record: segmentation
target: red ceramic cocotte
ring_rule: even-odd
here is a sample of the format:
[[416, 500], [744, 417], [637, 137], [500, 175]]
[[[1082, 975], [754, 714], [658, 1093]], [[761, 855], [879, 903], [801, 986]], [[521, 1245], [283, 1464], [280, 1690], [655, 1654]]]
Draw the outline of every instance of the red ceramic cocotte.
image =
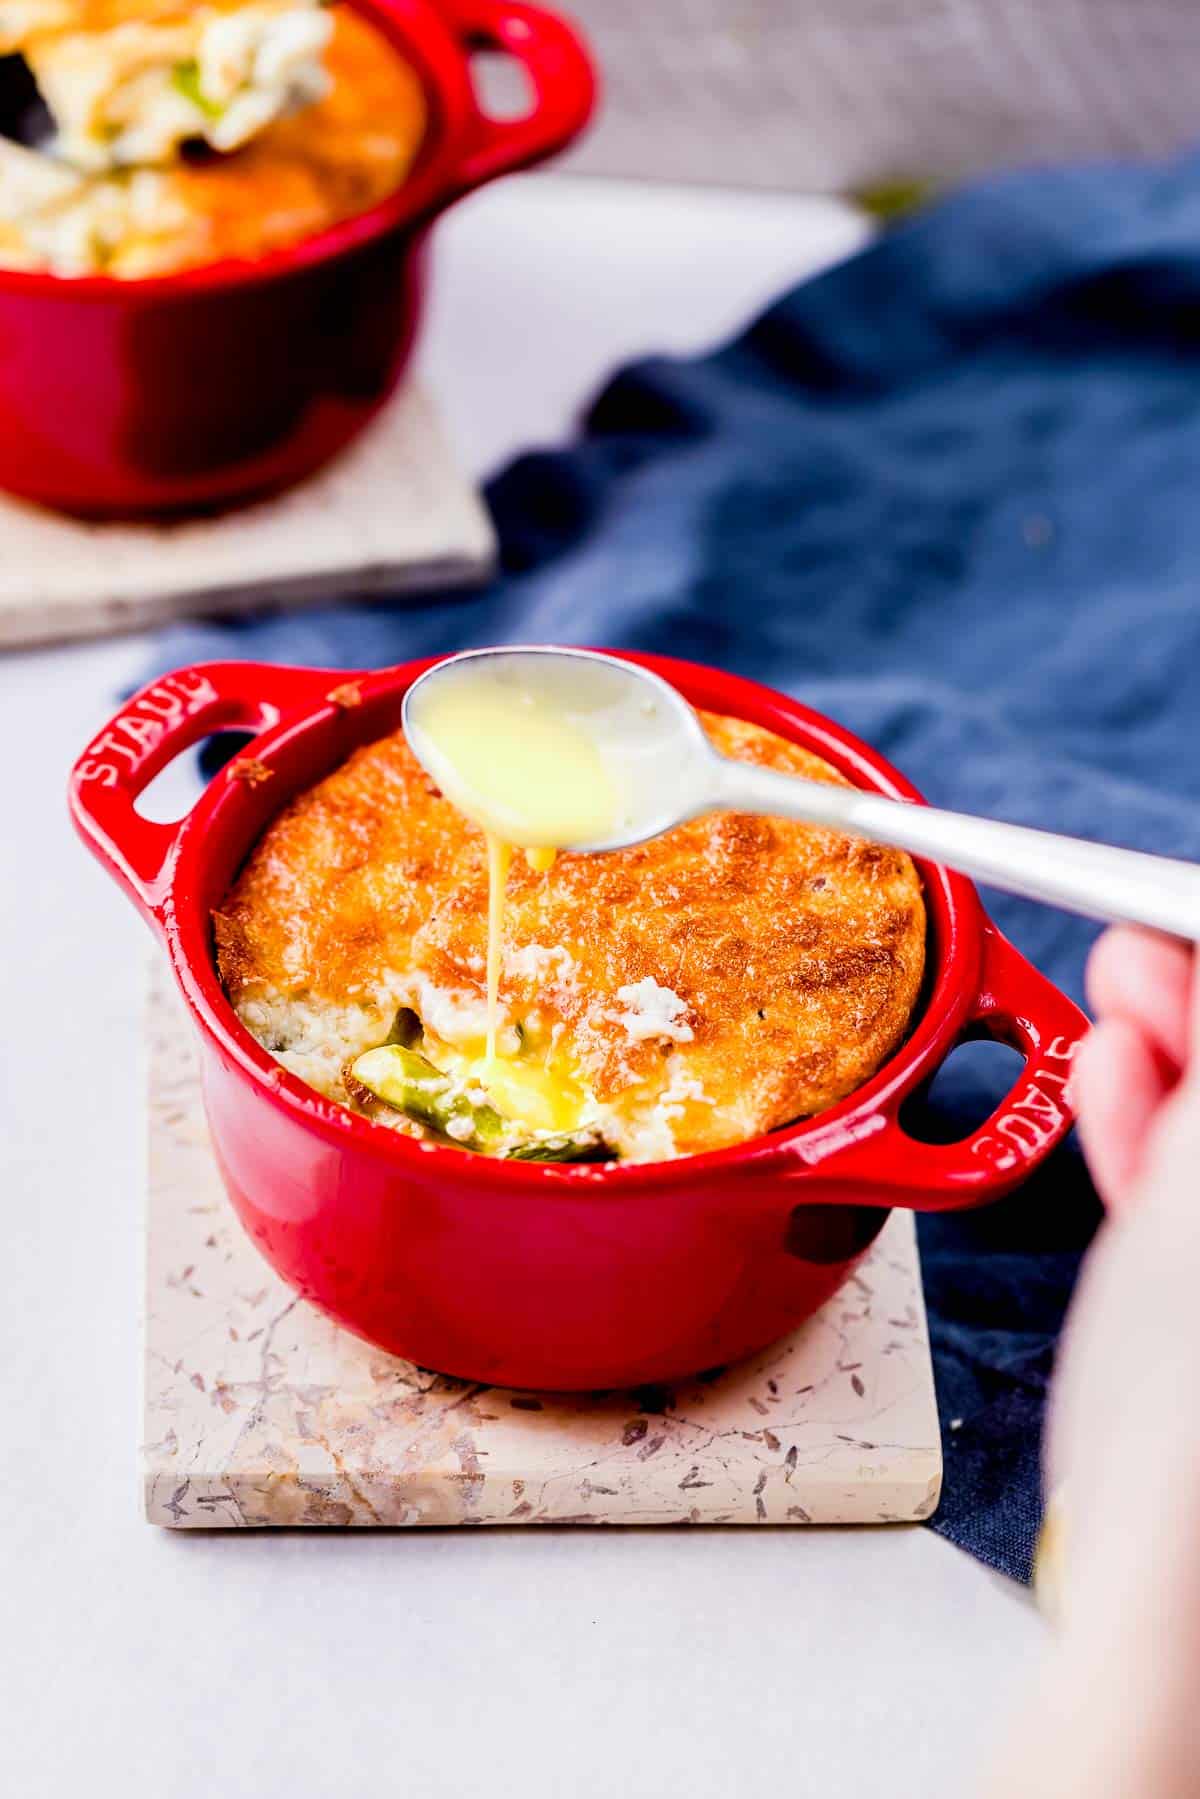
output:
[[[426, 140], [410, 178], [398, 192], [370, 211], [253, 263], [228, 263], [143, 280], [67, 279], [49, 274], [0, 271], [0, 488], [85, 516], [141, 515], [230, 502], [291, 483], [322, 464], [358, 432], [387, 398], [409, 356], [422, 301], [424, 236], [433, 217], [474, 187], [551, 155], [582, 130], [593, 105], [596, 82], [578, 33], [553, 14], [516, 0], [351, 0], [397, 47], [422, 79], [429, 114]], [[468, 58], [471, 49], [503, 50], [524, 65], [534, 98], [528, 116], [507, 123], [486, 118], [475, 101]]]
[[[911, 1036], [873, 1080], [822, 1116], [734, 1148], [658, 1165], [571, 1166], [504, 1162], [394, 1134], [323, 1099], [277, 1065], [238, 1022], [215, 973], [210, 918], [262, 830], [290, 798], [333, 769], [356, 747], [397, 727], [404, 693], [428, 662], [363, 674], [226, 663], [184, 669], [145, 688], [97, 737], [75, 767], [70, 798], [77, 829], [162, 937], [196, 1030], [211, 1137], [228, 1192], [248, 1232], [284, 1280], [353, 1331], [419, 1364], [484, 1382], [563, 1389], [627, 1386], [692, 1373], [738, 1358], [786, 1332], [827, 1299], [880, 1231], [891, 1206], [935, 1211], [979, 1205], [1007, 1192], [1060, 1141], [1072, 1122], [1064, 1086], [1087, 1020], [991, 926], [969, 881], [939, 867], [923, 866], [929, 925], [927, 989]], [[911, 800], [919, 797], [905, 779], [851, 734], [776, 692], [705, 667], [636, 656], [698, 706], [751, 720], [823, 756], [859, 786]], [[964, 1142], [932, 1147], [905, 1134], [900, 1106], [965, 1036], [999, 1037], [1025, 1053], [1025, 1070], [994, 1114]], [[230, 764], [178, 825], [148, 823], [133, 808], [138, 793], [176, 754], [223, 727], [259, 732], [251, 757], [271, 774], [249, 782]]]

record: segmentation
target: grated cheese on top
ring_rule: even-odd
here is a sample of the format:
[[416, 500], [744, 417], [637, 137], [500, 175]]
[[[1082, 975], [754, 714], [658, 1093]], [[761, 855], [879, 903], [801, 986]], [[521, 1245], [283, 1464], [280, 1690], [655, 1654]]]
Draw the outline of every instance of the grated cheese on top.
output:
[[652, 977], [648, 976], [638, 982], [618, 988], [617, 997], [624, 1007], [623, 1011], [606, 1011], [602, 1017], [624, 1028], [630, 1042], [638, 1043], [653, 1039], [667, 1039], [678, 1043], [691, 1042], [694, 1037], [693, 1027], [687, 1021], [688, 1007], [686, 1002], [670, 988], [662, 987]]

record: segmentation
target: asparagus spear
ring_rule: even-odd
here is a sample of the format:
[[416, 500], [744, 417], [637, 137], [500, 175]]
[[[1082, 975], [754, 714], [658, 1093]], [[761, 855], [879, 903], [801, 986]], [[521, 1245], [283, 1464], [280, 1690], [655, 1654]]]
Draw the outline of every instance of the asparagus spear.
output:
[[530, 1162], [555, 1163], [601, 1163], [616, 1160], [614, 1153], [594, 1129], [534, 1140], [505, 1151], [506, 1159]]
[[473, 1103], [449, 1078], [417, 1051], [394, 1043], [365, 1052], [354, 1061], [351, 1070], [354, 1079], [385, 1103], [450, 1137], [462, 1146], [482, 1150], [498, 1147], [505, 1133], [504, 1121], [490, 1105]]
[[595, 1129], [546, 1135], [505, 1149], [502, 1143], [510, 1128], [492, 1106], [472, 1102], [452, 1080], [419, 1052], [394, 1041], [360, 1055], [349, 1069], [350, 1079], [378, 1099], [443, 1134], [462, 1147], [515, 1160], [541, 1163], [604, 1162], [615, 1158]]

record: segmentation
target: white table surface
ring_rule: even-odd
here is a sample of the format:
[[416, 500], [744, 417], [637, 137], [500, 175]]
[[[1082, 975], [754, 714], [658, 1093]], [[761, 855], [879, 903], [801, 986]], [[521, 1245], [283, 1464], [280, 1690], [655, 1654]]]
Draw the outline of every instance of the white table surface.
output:
[[[321, 1799], [363, 1786], [422, 1799], [628, 1799], [798, 1793], [838, 1799], [887, 1793], [961, 1798], [1036, 1663], [1042, 1630], [1025, 1596], [922, 1529], [176, 1534], [147, 1527], [137, 1509], [139, 1241], [143, 1115], [139, 1028], [144, 927], [69, 835], [62, 796], [69, 763], [146, 657], [145, 639], [0, 658], [0, 717], [7, 840], [0, 905], [6, 1052], [0, 1086], [5, 1234], [0, 1276], [0, 1365], [4, 1406], [0, 1476], [0, 1786], [17, 1796], [170, 1793], [172, 1799]], [[685, 349], [723, 333], [789, 278], [854, 247], [860, 226], [834, 203], [534, 178], [510, 182], [466, 204], [441, 227], [433, 313], [420, 360], [468, 463], [484, 471], [513, 448], [564, 433], [573, 410], [617, 357], [658, 346]]]

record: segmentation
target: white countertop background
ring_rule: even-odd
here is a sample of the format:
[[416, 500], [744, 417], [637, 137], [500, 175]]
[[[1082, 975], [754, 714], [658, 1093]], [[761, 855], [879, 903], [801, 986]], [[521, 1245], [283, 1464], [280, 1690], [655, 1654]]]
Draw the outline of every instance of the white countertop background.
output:
[[[361, 1786], [411, 1799], [710, 1799], [730, 1794], [969, 1799], [979, 1758], [1035, 1671], [1042, 1631], [1027, 1597], [922, 1529], [799, 1530], [162, 1533], [141, 1522], [136, 1488], [143, 1101], [140, 1031], [145, 928], [70, 835], [63, 798], [68, 765], [147, 658], [146, 639], [0, 657], [0, 726], [7, 835], [0, 907], [6, 1048], [0, 1091], [4, 1252], [0, 1270], [0, 1617], [0, 1786], [15, 1797], [166, 1794], [172, 1799], [331, 1799]], [[795, 277], [854, 248], [862, 226], [838, 203], [543, 177], [514, 179], [465, 203], [438, 231], [433, 308], [419, 363], [469, 467], [485, 473], [516, 448], [556, 438], [613, 362], [642, 350], [702, 347]]]

